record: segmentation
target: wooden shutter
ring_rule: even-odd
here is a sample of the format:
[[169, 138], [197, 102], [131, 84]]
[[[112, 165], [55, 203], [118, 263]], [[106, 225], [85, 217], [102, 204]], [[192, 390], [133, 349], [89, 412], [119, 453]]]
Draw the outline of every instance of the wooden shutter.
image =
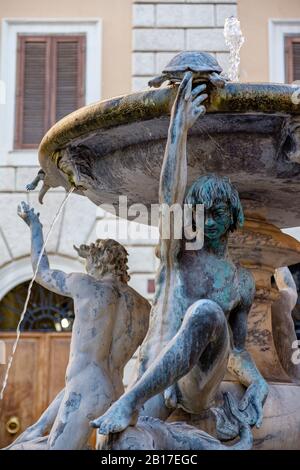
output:
[[50, 42], [44, 37], [19, 37], [18, 50], [18, 69], [17, 82], [16, 105], [16, 120], [15, 147], [20, 148], [28, 148], [37, 146], [45, 132], [47, 127], [47, 116], [48, 112], [46, 95], [49, 84], [49, 70]]
[[290, 37], [288, 35], [285, 39], [285, 54], [286, 76], [286, 81], [291, 84], [293, 81], [300, 80], [300, 36], [297, 37], [293, 36]]
[[84, 80], [85, 36], [19, 36], [18, 41], [18, 49], [16, 107], [15, 148], [37, 148], [44, 134], [55, 122], [84, 104]]
[[53, 114], [52, 122], [55, 122], [84, 104], [83, 62], [84, 50], [84, 37], [80, 36], [75, 38], [66, 38], [62, 37], [53, 39], [53, 52], [56, 64], [55, 66], [56, 70], [55, 85], [56, 89], [53, 97], [56, 103], [52, 106]]

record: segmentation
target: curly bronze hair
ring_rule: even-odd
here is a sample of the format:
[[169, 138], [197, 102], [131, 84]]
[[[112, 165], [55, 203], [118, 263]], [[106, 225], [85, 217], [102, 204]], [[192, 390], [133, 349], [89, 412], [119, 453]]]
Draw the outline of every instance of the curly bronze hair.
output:
[[89, 245], [81, 245], [78, 249], [74, 244], [74, 248], [82, 258], [91, 257], [94, 265], [97, 268], [101, 275], [108, 273], [112, 273], [118, 277], [121, 282], [127, 283], [130, 279], [128, 272], [128, 253], [124, 247], [118, 242], [112, 239], [99, 239]]

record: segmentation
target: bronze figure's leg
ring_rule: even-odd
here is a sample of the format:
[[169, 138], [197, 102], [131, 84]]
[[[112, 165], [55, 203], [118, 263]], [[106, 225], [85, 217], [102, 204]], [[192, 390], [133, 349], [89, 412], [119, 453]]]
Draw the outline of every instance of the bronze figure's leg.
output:
[[146, 371], [131, 390], [126, 393], [101, 417], [91, 423], [93, 427], [99, 427], [100, 434], [107, 434], [121, 431], [136, 421], [138, 413], [141, 407], [148, 399], [164, 390], [186, 375], [195, 366], [200, 367], [203, 377], [203, 384], [207, 375], [211, 381], [215, 367], [213, 360], [222, 356], [228, 349], [228, 330], [225, 316], [218, 304], [213, 301], [204, 299], [196, 302], [190, 306], [186, 313], [181, 327], [176, 335], [166, 346], [154, 362]]

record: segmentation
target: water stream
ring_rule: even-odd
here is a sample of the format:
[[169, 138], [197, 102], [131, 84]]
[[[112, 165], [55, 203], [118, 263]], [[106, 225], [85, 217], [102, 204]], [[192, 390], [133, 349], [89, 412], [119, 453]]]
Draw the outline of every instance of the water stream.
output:
[[230, 56], [229, 57], [229, 65], [228, 76], [230, 80], [235, 81], [239, 81], [240, 50], [245, 40], [240, 27], [240, 21], [235, 17], [231, 16], [225, 20], [224, 29], [224, 36], [226, 45], [229, 47]]
[[27, 309], [30, 298], [32, 287], [37, 275], [40, 263], [48, 241], [55, 226], [68, 200], [74, 189], [73, 187], [67, 194], [65, 198], [58, 209], [54, 218], [51, 224], [48, 232], [46, 236], [40, 253], [38, 259], [36, 267], [34, 271], [33, 276], [29, 285], [26, 298], [24, 305], [16, 331], [17, 335], [13, 345], [12, 352], [9, 358], [7, 367], [1, 390], [0, 395], [0, 400], [3, 400], [4, 393], [8, 382], [9, 374], [13, 361], [15, 352], [17, 348], [21, 333], [21, 325], [24, 318], [26, 314]]

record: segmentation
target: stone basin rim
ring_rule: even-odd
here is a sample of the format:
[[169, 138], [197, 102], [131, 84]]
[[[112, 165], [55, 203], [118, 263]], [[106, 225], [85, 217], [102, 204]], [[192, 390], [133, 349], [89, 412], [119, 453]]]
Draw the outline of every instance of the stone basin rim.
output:
[[[148, 120], [170, 114], [171, 107], [176, 96], [177, 86], [170, 86], [158, 89], [152, 89], [120, 96], [97, 102], [83, 107], [64, 117], [50, 128], [41, 141], [38, 151], [39, 161], [42, 167], [45, 159], [59, 149], [66, 147], [72, 140], [85, 135], [98, 129], [106, 129], [143, 120]], [[300, 104], [293, 104], [292, 95], [296, 89], [293, 85], [266, 83], [232, 83], [228, 82], [223, 89], [212, 89], [209, 93], [209, 97], [206, 107], [208, 113], [267, 114], [280, 114], [287, 115], [300, 114]]]

